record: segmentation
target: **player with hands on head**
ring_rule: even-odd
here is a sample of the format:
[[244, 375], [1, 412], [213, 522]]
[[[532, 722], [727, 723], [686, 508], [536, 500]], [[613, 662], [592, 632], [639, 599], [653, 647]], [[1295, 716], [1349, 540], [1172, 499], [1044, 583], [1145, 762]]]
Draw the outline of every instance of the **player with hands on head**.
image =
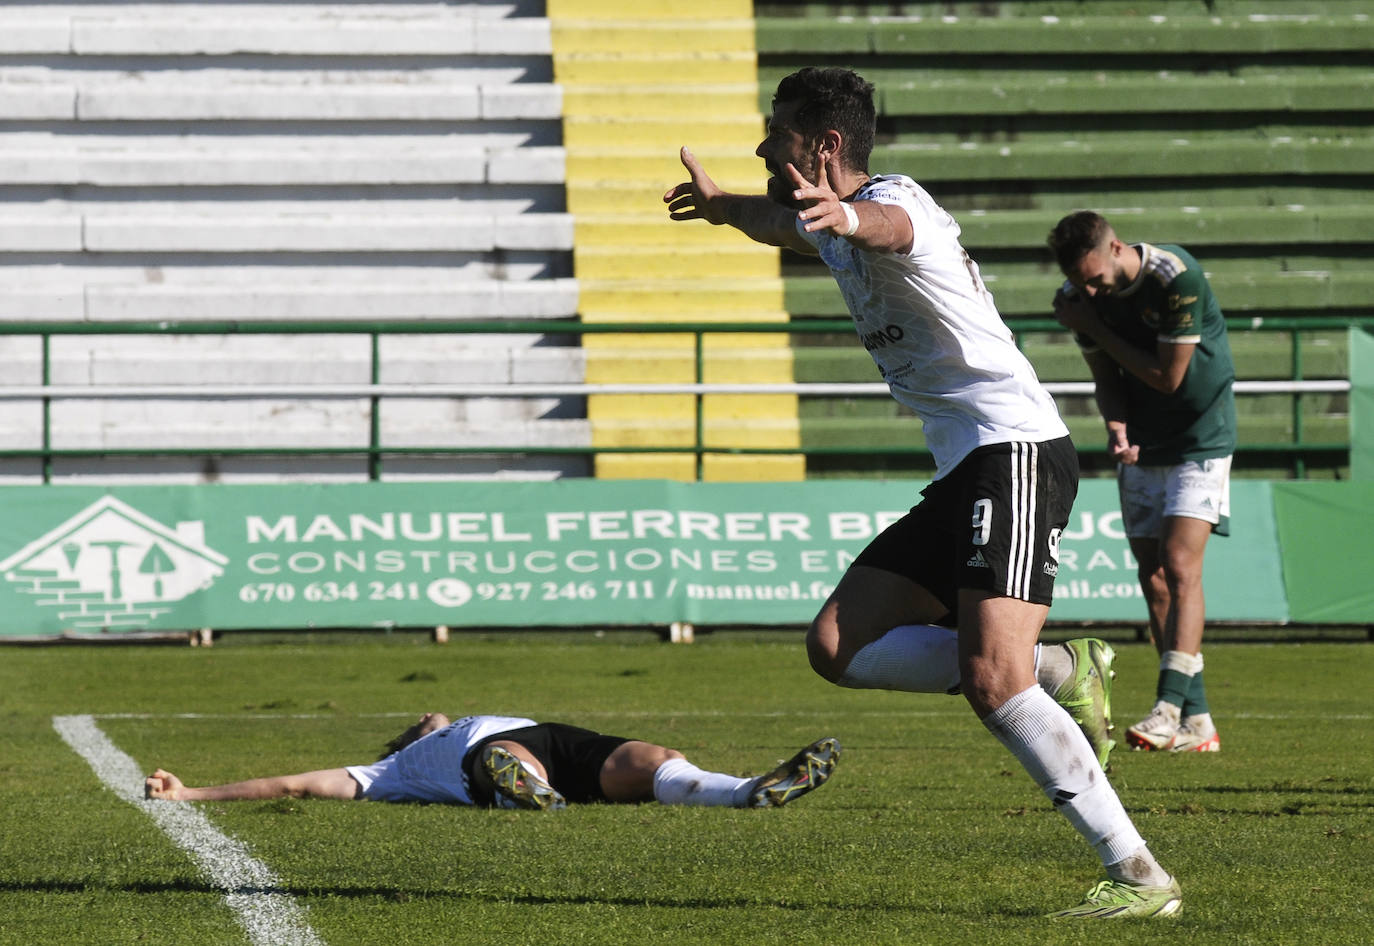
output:
[[1110, 748], [1110, 646], [1094, 639], [1046, 646], [1037, 642], [1051, 602], [1061, 536], [1078, 486], [1077, 455], [1052, 399], [1016, 345], [974, 263], [959, 242], [959, 225], [922, 187], [905, 175], [870, 175], [867, 166], [877, 127], [872, 85], [850, 70], [805, 68], [780, 81], [765, 136], [755, 152], [771, 175], [764, 196], [722, 192], [687, 148], [680, 155], [690, 179], [664, 193], [671, 219], [731, 225], [756, 241], [820, 257], [838, 283], [861, 339], [895, 398], [919, 417], [936, 466], [934, 479], [912, 511], [873, 540], [849, 567], [807, 631], [808, 657], [818, 674], [844, 687], [962, 694], [988, 730], [1014, 755], [1053, 804], [1096, 851], [1109, 875], [1077, 906], [1053, 915], [1068, 917], [1169, 916], [1181, 909], [1180, 887], [1149, 851], [1104, 774]]
[[568, 802], [634, 803], [655, 800], [663, 804], [749, 808], [781, 806], [816, 789], [830, 777], [842, 749], [835, 738], [819, 739], [762, 776], [740, 777], [699, 769], [678, 751], [648, 742], [607, 735], [562, 723], [539, 723], [527, 718], [488, 715], [464, 717], [452, 722], [443, 713], [427, 713], [390, 743], [378, 762], [202, 787], [186, 786], [177, 776], [160, 768], [145, 779], [145, 798], [174, 801], [264, 800], [285, 797], [440, 803], [490, 807], [547, 810], [563, 809]]
[[1223, 314], [1200, 264], [1182, 246], [1123, 243], [1105, 218], [1093, 211], [1079, 211], [1062, 218], [1047, 237], [1066, 280], [1053, 299], [1055, 317], [1073, 332], [1093, 377], [1096, 400], [1108, 431], [1108, 456], [1118, 463], [1118, 482], [1124, 526], [1146, 601], [1152, 636], [1161, 658], [1155, 704], [1148, 716], [1128, 729], [1127, 740], [1139, 750], [1218, 752], [1220, 742], [1203, 686], [1201, 649], [1205, 620], [1203, 562], [1208, 536], [1229, 534], [1229, 473], [1237, 439], [1233, 364]]

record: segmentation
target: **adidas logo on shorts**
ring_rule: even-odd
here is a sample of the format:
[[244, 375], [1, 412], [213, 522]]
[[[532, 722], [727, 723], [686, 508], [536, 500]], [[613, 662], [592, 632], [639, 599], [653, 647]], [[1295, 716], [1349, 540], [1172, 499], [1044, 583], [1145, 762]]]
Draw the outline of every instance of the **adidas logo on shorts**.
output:
[[989, 568], [990, 567], [984, 558], [980, 550], [974, 552], [974, 554], [966, 563], [967, 567]]

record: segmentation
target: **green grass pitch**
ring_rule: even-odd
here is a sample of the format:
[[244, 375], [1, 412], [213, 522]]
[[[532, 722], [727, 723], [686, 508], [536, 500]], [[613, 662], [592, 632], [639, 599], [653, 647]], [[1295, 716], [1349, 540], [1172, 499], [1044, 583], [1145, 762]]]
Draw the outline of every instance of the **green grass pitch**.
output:
[[[1169, 921], [1064, 924], [1041, 915], [1076, 902], [1100, 874], [1096, 858], [958, 698], [843, 690], [810, 673], [796, 632], [702, 634], [693, 645], [667, 645], [646, 632], [463, 634], [442, 647], [416, 635], [275, 639], [230, 634], [211, 650], [163, 646], [0, 648], [0, 944], [158, 944], [207, 946], [250, 942], [223, 895], [148, 816], [107, 789], [53, 728], [54, 716], [93, 713], [101, 730], [146, 771], [161, 764], [194, 784], [367, 761], [420, 711], [507, 712], [575, 723], [675, 746], [704, 767], [744, 774], [760, 771], [816, 737], [836, 734], [846, 749], [832, 782], [788, 808], [765, 811], [590, 805], [545, 813], [315, 801], [203, 804], [194, 807], [271, 869], [324, 944], [890, 944], [1368, 944], [1374, 936], [1374, 649], [1360, 643], [1218, 643], [1207, 650], [1208, 687], [1224, 741], [1222, 754], [1183, 756], [1116, 752], [1113, 781], [1151, 847], [1184, 884], [1185, 914]], [[1156, 659], [1146, 644], [1118, 644], [1117, 721], [1122, 729], [1151, 703]]]

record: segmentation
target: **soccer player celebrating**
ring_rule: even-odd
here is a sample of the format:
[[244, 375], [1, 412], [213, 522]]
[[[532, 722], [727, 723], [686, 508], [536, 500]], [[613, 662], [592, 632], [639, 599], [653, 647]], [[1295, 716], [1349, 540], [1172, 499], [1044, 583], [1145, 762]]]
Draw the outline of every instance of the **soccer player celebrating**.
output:
[[[722, 192], [686, 147], [680, 157], [691, 179], [665, 193], [671, 219], [731, 225], [756, 241], [820, 257], [838, 282], [857, 330], [895, 398], [918, 414], [937, 467], [934, 480], [910, 513], [873, 540], [846, 572], [808, 630], [810, 663], [820, 675], [842, 686], [929, 692], [961, 692], [989, 731], [1008, 749], [1102, 859], [1108, 876], [1077, 906], [1052, 915], [1068, 917], [1168, 916], [1181, 910], [1180, 886], [1150, 853], [1105, 776], [1102, 759], [1056, 695], [1074, 707], [1105, 739], [1110, 648], [1036, 648], [1057, 573], [1058, 544], [1077, 489], [1077, 456], [1053, 401], [1013, 342], [974, 263], [958, 242], [959, 226], [915, 181], [901, 175], [870, 175], [867, 169], [876, 127], [873, 86], [849, 70], [805, 68], [780, 81], [765, 137], [756, 152], [772, 175], [765, 197]], [[1060, 684], [1037, 682], [1037, 653], [1042, 671], [1054, 671]]]
[[418, 722], [388, 744], [388, 751], [378, 762], [204, 787], [186, 786], [174, 775], [160, 768], [145, 779], [145, 796], [151, 799], [190, 801], [262, 800], [285, 797], [439, 803], [539, 810], [563, 809], [569, 801], [630, 803], [653, 800], [666, 804], [746, 808], [781, 806], [815, 789], [829, 778], [842, 750], [835, 738], [819, 739], [763, 776], [741, 777], [701, 770], [677, 751], [643, 741], [607, 735], [560, 723], [539, 723], [527, 718], [485, 715], [450, 720], [441, 713], [425, 713]]
[[1221, 745], [1204, 692], [1201, 647], [1205, 617], [1202, 575], [1205, 547], [1211, 533], [1228, 534], [1230, 464], [1237, 440], [1233, 366], [1223, 315], [1200, 264], [1179, 245], [1124, 244], [1103, 216], [1084, 210], [1061, 219], [1047, 239], [1067, 280], [1054, 297], [1055, 316], [1074, 332], [1094, 379], [1096, 399], [1107, 427], [1109, 456], [1118, 462], [1118, 485], [1125, 529], [1146, 601], [1153, 638], [1161, 658], [1155, 706], [1145, 718], [1128, 729], [1127, 739], [1137, 750], [1218, 751]]

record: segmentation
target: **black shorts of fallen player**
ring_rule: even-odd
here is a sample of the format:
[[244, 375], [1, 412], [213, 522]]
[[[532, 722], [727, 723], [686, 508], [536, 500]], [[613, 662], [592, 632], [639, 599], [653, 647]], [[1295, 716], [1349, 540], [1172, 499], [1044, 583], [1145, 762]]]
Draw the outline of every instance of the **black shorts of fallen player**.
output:
[[494, 802], [490, 781], [475, 774], [481, 749], [492, 741], [511, 741], [525, 747], [545, 768], [549, 784], [572, 803], [606, 802], [600, 781], [601, 770], [608, 757], [620, 746], [631, 740], [561, 723], [542, 723], [487, 736], [465, 753], [463, 767], [468, 776], [474, 803], [479, 806], [491, 806]]

